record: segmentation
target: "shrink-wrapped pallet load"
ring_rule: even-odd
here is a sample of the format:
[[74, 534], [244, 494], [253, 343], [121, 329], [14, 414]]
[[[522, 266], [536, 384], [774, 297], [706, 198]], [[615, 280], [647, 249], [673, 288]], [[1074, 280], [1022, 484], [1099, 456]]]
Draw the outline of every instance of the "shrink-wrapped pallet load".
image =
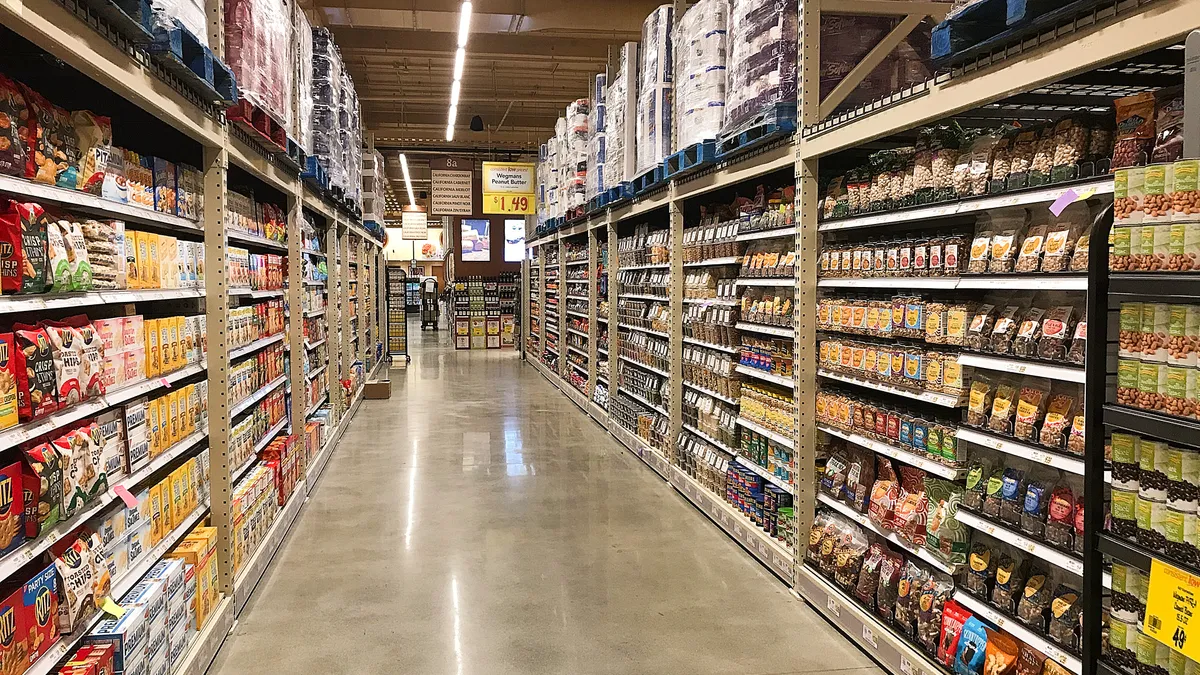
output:
[[296, 25], [295, 30], [297, 49], [295, 80], [299, 102], [298, 118], [296, 126], [296, 141], [306, 154], [312, 154], [313, 70], [313, 56], [312, 27], [304, 12], [296, 12]]
[[239, 96], [263, 110], [285, 129], [291, 129], [292, 93], [292, 69], [294, 44], [290, 13], [282, 0], [228, 0], [224, 3], [225, 15], [226, 60], [236, 79]]
[[728, 37], [730, 48], [727, 75], [725, 121], [721, 136], [729, 136], [771, 119], [778, 103], [795, 105], [797, 98], [797, 3], [793, 0], [731, 0]]
[[566, 132], [565, 139], [567, 153], [564, 166], [566, 172], [564, 185], [565, 193], [565, 209], [569, 211], [586, 203], [586, 181], [588, 165], [589, 115], [591, 106], [589, 99], [578, 99], [566, 107]]
[[605, 190], [605, 171], [607, 138], [606, 125], [606, 85], [607, 79], [605, 74], [597, 74], [594, 80], [592, 104], [588, 122], [588, 151], [585, 199], [590, 200]]
[[606, 125], [607, 129], [606, 148], [607, 159], [606, 164], [605, 189], [610, 189], [622, 183], [631, 181], [635, 174], [636, 148], [636, 126], [635, 117], [637, 88], [636, 79], [639, 45], [635, 42], [627, 42], [621, 47], [617, 72], [609, 74], [606, 101]]
[[727, 0], [701, 0], [686, 11], [675, 30], [673, 44], [677, 60], [675, 106], [677, 113], [677, 150], [686, 148], [702, 141], [717, 138], [724, 122], [726, 99], [726, 72], [729, 4]]
[[643, 22], [639, 64], [636, 121], [636, 173], [640, 174], [660, 164], [673, 150], [671, 133], [674, 113], [672, 107], [673, 85], [673, 66], [671, 32], [673, 21], [673, 9], [671, 5], [662, 5], [654, 10]]

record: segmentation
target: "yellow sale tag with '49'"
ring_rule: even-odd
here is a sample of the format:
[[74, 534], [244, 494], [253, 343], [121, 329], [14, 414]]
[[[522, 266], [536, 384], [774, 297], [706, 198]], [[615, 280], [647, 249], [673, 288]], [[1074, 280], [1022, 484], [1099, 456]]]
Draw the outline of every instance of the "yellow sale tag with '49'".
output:
[[484, 206], [483, 213], [488, 214], [509, 214], [530, 215], [535, 213], [535, 199], [533, 194], [484, 193]]
[[1143, 632], [1192, 660], [1200, 660], [1200, 577], [1153, 559], [1149, 582]]

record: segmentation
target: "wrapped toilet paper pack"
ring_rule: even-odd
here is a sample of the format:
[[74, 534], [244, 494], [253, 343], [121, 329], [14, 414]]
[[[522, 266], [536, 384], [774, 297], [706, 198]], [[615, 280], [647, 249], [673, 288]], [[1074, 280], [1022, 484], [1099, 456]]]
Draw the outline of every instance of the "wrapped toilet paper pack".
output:
[[671, 127], [673, 122], [673, 62], [671, 32], [673, 21], [673, 6], [663, 5], [652, 11], [643, 23], [638, 82], [636, 119], [636, 173], [647, 171], [660, 163], [673, 152]]
[[621, 47], [617, 70], [609, 79], [606, 96], [606, 149], [605, 190], [632, 180], [635, 174], [636, 148], [636, 127], [635, 116], [637, 85], [636, 80], [639, 46], [637, 42], [627, 42]]
[[794, 0], [731, 0], [728, 39], [731, 46], [728, 63], [727, 94], [723, 135], [737, 133], [759, 122], [762, 114], [780, 103], [796, 104], [797, 96], [797, 6]]
[[673, 47], [678, 61], [675, 102], [678, 117], [677, 148], [682, 149], [705, 140], [717, 138], [724, 122], [726, 99], [726, 74], [728, 26], [728, 0], [701, 0], [686, 11], [675, 30], [673, 38]]
[[594, 85], [592, 89], [592, 104], [589, 116], [587, 173], [585, 199], [590, 200], [605, 189], [605, 170], [607, 142], [606, 123], [607, 106], [606, 99], [607, 78], [605, 74], [597, 74], [594, 79]]

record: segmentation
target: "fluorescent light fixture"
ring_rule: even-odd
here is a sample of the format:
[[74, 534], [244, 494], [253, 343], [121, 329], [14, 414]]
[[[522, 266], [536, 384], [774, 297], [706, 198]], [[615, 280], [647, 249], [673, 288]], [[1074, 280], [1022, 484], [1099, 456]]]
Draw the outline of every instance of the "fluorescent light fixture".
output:
[[448, 125], [446, 135], [446, 141], [454, 141], [454, 129], [453, 125]]
[[453, 76], [453, 81], [461, 81], [465, 63], [465, 50], [463, 47], [459, 47], [456, 52], [454, 65]]
[[458, 79], [452, 83], [452, 87], [450, 97], [450, 103], [451, 107], [456, 107], [459, 101], [461, 90], [461, 83]]
[[456, 119], [457, 112], [457, 108], [455, 105], [451, 105], [449, 109], [448, 120], [449, 125], [453, 126]]
[[457, 45], [461, 48], [465, 47], [468, 41], [472, 8], [472, 2], [464, 2], [461, 6], [460, 20], [459, 24]]
[[400, 161], [408, 195], [410, 205], [415, 205], [415, 197], [411, 182], [409, 170], [405, 154], [402, 153], [398, 156]]

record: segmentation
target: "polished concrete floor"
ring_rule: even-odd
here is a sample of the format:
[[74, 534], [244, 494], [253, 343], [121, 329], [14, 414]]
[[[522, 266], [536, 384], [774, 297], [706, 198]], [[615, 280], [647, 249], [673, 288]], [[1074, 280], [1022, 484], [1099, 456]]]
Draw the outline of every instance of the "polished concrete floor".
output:
[[412, 362], [407, 371], [394, 371], [392, 399], [365, 402], [327, 467], [303, 512], [209, 672], [222, 675], [353, 674], [489, 675], [627, 673], [669, 675], [830, 673], [861, 675], [879, 672], [868, 658], [665, 483], [512, 352], [455, 352], [445, 331], [421, 334], [414, 322], [410, 327]]

